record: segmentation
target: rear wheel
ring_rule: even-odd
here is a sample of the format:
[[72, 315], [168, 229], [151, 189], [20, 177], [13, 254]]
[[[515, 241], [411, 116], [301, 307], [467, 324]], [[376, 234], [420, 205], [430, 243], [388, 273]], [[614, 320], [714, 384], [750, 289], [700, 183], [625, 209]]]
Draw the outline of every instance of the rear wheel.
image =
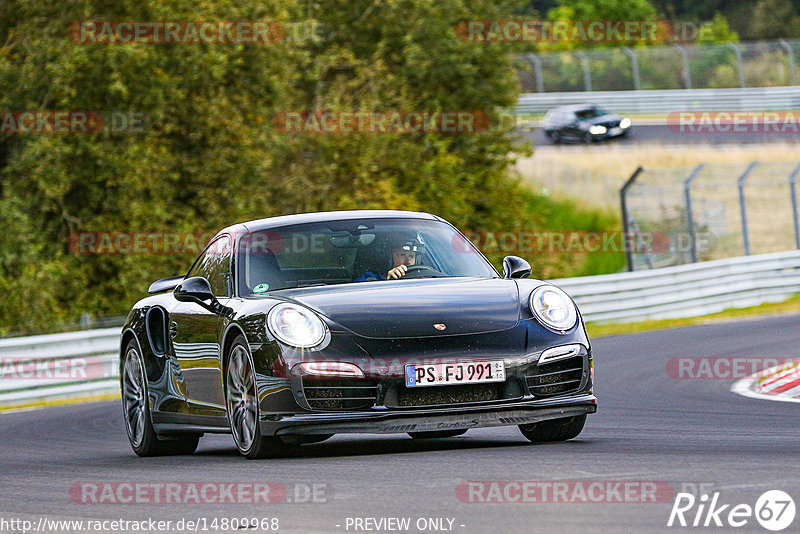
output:
[[411, 432], [407, 434], [413, 439], [423, 439], [444, 438], [453, 437], [465, 434], [467, 431], [467, 429], [457, 429], [455, 430], [429, 431]]
[[197, 448], [200, 436], [196, 434], [177, 435], [169, 439], [158, 438], [152, 423], [144, 364], [135, 341], [130, 341], [126, 348], [121, 374], [122, 402], [125, 425], [130, 444], [137, 455], [142, 457], [168, 455], [189, 454], [193, 453]]
[[518, 425], [521, 432], [530, 442], [551, 442], [568, 440], [577, 437], [583, 429], [586, 419], [586, 415], [567, 418], [543, 421], [534, 424], [526, 425]]
[[548, 137], [553, 144], [559, 144], [561, 141], [561, 137], [560, 132], [556, 131], [552, 131], [547, 134]]
[[295, 448], [277, 437], [263, 436], [259, 429], [260, 411], [257, 399], [255, 373], [254, 368], [246, 340], [243, 336], [238, 336], [233, 342], [226, 366], [225, 394], [226, 398], [226, 409], [234, 441], [240, 453], [248, 459], [255, 459], [280, 456]]

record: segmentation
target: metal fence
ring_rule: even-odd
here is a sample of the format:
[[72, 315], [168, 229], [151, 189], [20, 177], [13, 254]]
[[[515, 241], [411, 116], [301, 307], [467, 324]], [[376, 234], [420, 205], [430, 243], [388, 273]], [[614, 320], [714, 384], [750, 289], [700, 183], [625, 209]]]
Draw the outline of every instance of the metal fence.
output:
[[628, 251], [629, 270], [649, 269], [715, 259], [800, 249], [800, 231], [796, 182], [800, 176], [800, 164], [784, 162], [761, 163], [756, 161], [748, 164], [701, 164], [693, 168], [660, 170], [637, 170], [620, 191], [623, 224], [626, 231], [643, 232], [663, 237], [661, 246]]
[[798, 84], [798, 71], [800, 67], [800, 40], [780, 40], [768, 41], [695, 45], [666, 45], [630, 48], [626, 47], [563, 52], [528, 54], [523, 57], [529, 68], [520, 73], [523, 92], [537, 92], [610, 91], [787, 86]]
[[555, 107], [564, 105], [592, 103], [610, 111], [622, 114], [667, 114], [679, 111], [752, 111], [795, 110], [800, 109], [800, 85], [787, 87], [764, 87], [728, 89], [692, 89], [624, 91], [566, 92], [544, 93], [524, 93], [519, 96], [515, 113], [519, 115], [540, 115]]

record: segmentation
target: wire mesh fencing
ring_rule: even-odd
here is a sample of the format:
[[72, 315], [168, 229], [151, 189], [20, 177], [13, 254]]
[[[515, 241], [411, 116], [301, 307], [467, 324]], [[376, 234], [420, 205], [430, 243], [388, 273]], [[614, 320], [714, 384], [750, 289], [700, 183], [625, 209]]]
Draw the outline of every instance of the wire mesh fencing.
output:
[[628, 251], [629, 270], [647, 269], [715, 259], [800, 249], [800, 231], [798, 227], [797, 180], [800, 175], [800, 164], [781, 162], [753, 162], [742, 164], [701, 164], [692, 168], [652, 170], [639, 170], [620, 192], [624, 227], [626, 232], [643, 233], [651, 237], [645, 246]]
[[771, 87], [797, 85], [800, 68], [800, 40], [781, 40], [697, 45], [677, 44], [642, 47], [625, 47], [563, 52], [550, 52], [524, 55], [528, 68], [521, 79], [523, 93], [547, 92], [650, 90], [755, 87]]

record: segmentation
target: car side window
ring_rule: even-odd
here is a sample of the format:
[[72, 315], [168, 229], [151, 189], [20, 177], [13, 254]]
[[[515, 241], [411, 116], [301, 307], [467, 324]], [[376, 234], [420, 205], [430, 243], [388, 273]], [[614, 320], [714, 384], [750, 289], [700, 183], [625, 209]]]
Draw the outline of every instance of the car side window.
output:
[[206, 278], [209, 282], [215, 296], [228, 297], [229, 295], [231, 255], [232, 255], [230, 237], [226, 235], [220, 237], [212, 242], [194, 264], [187, 276], [188, 277], [199, 276]]

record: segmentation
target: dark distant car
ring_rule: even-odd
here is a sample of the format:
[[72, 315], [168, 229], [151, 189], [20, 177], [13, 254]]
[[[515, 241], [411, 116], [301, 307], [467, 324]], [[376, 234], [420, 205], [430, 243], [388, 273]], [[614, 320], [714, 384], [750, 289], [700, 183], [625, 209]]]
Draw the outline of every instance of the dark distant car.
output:
[[568, 140], [590, 143], [621, 136], [628, 136], [631, 131], [631, 119], [610, 113], [596, 106], [589, 104], [563, 106], [552, 109], [545, 116], [542, 127], [547, 138], [555, 144]]
[[185, 275], [153, 282], [149, 296], [136, 304], [128, 316], [121, 338], [121, 383], [125, 425], [132, 448], [140, 456], [192, 453], [203, 433], [231, 433], [238, 449], [247, 459], [278, 455], [301, 444], [322, 441], [337, 433], [408, 433], [413, 438], [437, 438], [461, 435], [471, 428], [516, 425], [530, 441], [562, 441], [578, 436], [588, 414], [596, 412], [591, 348], [577, 307], [562, 290], [546, 282], [529, 279], [530, 264], [514, 255], [504, 258], [502, 278], [487, 259], [451, 224], [431, 214], [397, 211], [347, 211], [282, 216], [234, 225], [219, 232]]

